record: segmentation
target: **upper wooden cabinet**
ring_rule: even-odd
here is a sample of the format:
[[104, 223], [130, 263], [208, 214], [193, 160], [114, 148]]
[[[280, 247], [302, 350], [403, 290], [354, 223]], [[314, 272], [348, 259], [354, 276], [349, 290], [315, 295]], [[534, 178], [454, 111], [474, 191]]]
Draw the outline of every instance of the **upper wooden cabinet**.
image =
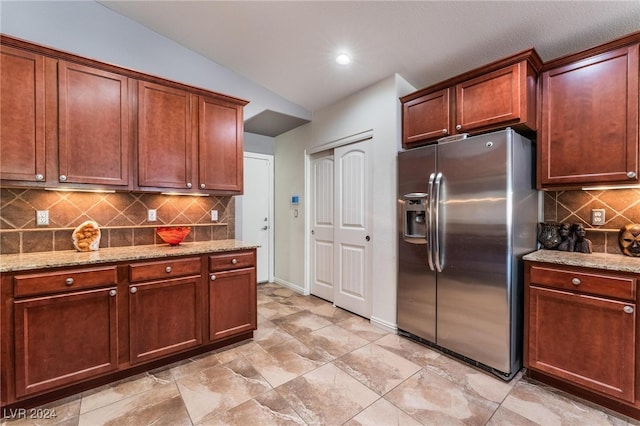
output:
[[192, 105], [191, 94], [186, 91], [163, 85], [140, 81], [138, 85], [138, 186], [144, 187], [191, 189], [195, 183], [193, 170], [195, 157], [194, 141], [192, 137]]
[[461, 133], [478, 133], [509, 126], [523, 130], [536, 131], [536, 94], [537, 76], [542, 64], [535, 50], [531, 49], [413, 93], [401, 98], [403, 109], [403, 147], [408, 148], [435, 141], [440, 137]]
[[243, 110], [241, 104], [225, 101], [212, 96], [196, 95], [192, 93], [163, 85], [140, 81], [138, 87], [138, 187], [167, 188], [188, 192], [243, 193]]
[[199, 189], [229, 192], [242, 193], [243, 186], [243, 110], [240, 105], [222, 101], [199, 95], [198, 149]]
[[638, 129], [638, 83], [639, 67], [638, 44], [640, 33], [591, 50], [546, 64], [541, 79], [542, 106], [538, 150], [538, 188], [552, 188], [605, 184], [638, 183], [639, 134]]
[[0, 122], [0, 178], [4, 180], [32, 182], [42, 182], [46, 179], [45, 145], [45, 56], [0, 45], [1, 64], [0, 71], [0, 114], [2, 118]]
[[0, 178], [4, 187], [45, 187], [94, 188], [157, 192], [167, 191], [187, 193], [241, 194], [243, 189], [242, 175], [243, 149], [243, 108], [246, 101], [47, 48], [2, 35], [0, 39], [2, 59], [1, 76], [1, 111]]
[[129, 108], [129, 78], [121, 75], [65, 61], [59, 61], [58, 67], [59, 137], [58, 148], [59, 181], [63, 183], [99, 184], [125, 186], [129, 185], [130, 133]]

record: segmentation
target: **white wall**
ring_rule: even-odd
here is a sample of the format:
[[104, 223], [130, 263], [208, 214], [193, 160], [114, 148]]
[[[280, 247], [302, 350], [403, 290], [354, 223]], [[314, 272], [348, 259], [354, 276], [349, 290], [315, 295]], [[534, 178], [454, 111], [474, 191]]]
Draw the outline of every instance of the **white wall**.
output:
[[46, 46], [164, 78], [251, 101], [245, 108], [245, 120], [267, 109], [310, 120], [311, 116], [309, 111], [281, 97], [265, 88], [202, 56], [93, 1], [0, 1], [0, 31], [4, 34]]
[[[401, 128], [399, 97], [416, 90], [398, 75], [394, 75], [315, 113], [312, 122], [277, 137], [275, 149], [276, 163], [275, 171], [276, 179], [276, 262], [275, 269], [276, 281], [284, 283], [302, 291], [306, 291], [304, 255], [307, 236], [303, 218], [307, 202], [304, 183], [305, 150], [312, 150], [333, 141], [369, 130], [373, 131], [373, 192], [374, 201], [372, 242], [373, 256], [373, 272], [372, 322], [391, 329], [396, 327], [397, 238], [396, 233], [396, 164], [397, 152], [400, 145]], [[299, 217], [294, 217], [294, 207], [290, 203], [290, 195], [300, 195], [302, 201], [298, 207]]]
[[272, 155], [274, 154], [274, 150], [275, 140], [273, 137], [267, 136], [246, 132], [244, 132], [244, 151], [249, 152], [261, 154]]

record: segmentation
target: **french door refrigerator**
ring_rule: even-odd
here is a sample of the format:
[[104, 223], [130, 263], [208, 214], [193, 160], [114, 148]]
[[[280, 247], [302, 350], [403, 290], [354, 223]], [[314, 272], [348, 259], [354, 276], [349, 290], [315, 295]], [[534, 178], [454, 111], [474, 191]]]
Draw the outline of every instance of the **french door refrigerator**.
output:
[[507, 381], [522, 368], [523, 275], [522, 256], [536, 249], [536, 224], [538, 220], [537, 192], [534, 188], [534, 149], [531, 142], [511, 129], [404, 151], [398, 154], [399, 253], [397, 312], [400, 334], [419, 340], [495, 374]]

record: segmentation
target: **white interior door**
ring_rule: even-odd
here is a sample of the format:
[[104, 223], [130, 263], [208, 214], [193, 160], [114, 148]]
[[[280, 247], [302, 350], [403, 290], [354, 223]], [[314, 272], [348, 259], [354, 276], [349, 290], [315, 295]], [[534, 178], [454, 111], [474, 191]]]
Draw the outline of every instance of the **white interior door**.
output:
[[253, 153], [244, 153], [244, 192], [242, 198], [241, 216], [242, 220], [242, 240], [261, 245], [257, 250], [257, 282], [263, 282], [273, 281], [273, 231], [271, 226], [273, 214], [273, 156]]
[[311, 213], [311, 245], [310, 256], [311, 260], [310, 271], [311, 282], [310, 287], [310, 293], [330, 301], [334, 301], [334, 270], [333, 266], [334, 258], [334, 164], [333, 153], [329, 151], [313, 155], [311, 159], [311, 170], [310, 181], [312, 206]]
[[371, 309], [371, 265], [372, 260], [370, 243], [371, 237], [371, 216], [372, 208], [371, 183], [371, 140], [367, 140], [335, 148], [334, 153], [335, 162], [334, 183], [334, 215], [335, 219], [334, 234], [334, 277], [335, 283], [334, 304], [364, 317], [370, 317]]

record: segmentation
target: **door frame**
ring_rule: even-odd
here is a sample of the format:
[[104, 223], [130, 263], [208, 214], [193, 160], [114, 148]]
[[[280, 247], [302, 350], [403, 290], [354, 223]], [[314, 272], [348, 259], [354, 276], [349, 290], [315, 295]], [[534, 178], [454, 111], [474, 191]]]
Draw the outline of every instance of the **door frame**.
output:
[[[268, 167], [269, 191], [268, 200], [269, 204], [268, 211], [269, 220], [268, 239], [268, 282], [274, 282], [275, 277], [274, 232], [274, 219], [275, 215], [274, 208], [274, 155], [249, 152], [243, 152], [243, 162], [246, 157], [268, 161]], [[240, 217], [240, 221], [236, 219], [236, 235], [240, 234], [240, 239], [243, 239], [245, 226], [243, 213], [244, 201], [242, 197], [236, 197], [236, 218]]]
[[311, 175], [312, 171], [311, 164], [311, 155], [328, 150], [333, 150], [338, 147], [371, 139], [372, 141], [374, 136], [372, 128], [364, 131], [357, 133], [331, 141], [309, 149], [305, 149], [304, 156], [305, 156], [304, 173], [304, 189], [305, 197], [304, 205], [308, 207], [304, 209], [304, 227], [305, 231], [304, 242], [304, 295], [309, 295], [311, 286], [311, 245], [314, 241], [310, 238], [312, 226], [311, 203]]

